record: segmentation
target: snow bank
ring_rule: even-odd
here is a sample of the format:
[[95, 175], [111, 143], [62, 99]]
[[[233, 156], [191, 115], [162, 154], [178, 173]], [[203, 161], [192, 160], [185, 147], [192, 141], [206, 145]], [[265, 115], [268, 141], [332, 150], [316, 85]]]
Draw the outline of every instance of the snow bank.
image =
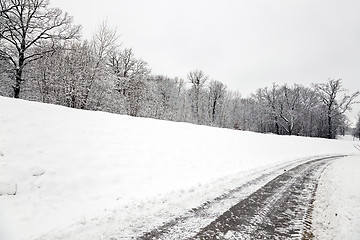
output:
[[340, 159], [336, 161], [325, 170], [320, 180], [314, 204], [313, 221], [313, 226], [315, 239], [337, 239], [356, 240], [360, 239], [360, 157], [349, 157], [344, 159]]
[[[126, 206], [172, 192], [179, 192], [212, 182], [217, 179], [258, 168], [302, 157], [343, 153], [348, 154], [359, 153], [351, 141], [344, 141], [286, 136], [269, 135], [187, 124], [117, 115], [102, 112], [84, 111], [57, 106], [0, 97], [0, 183], [14, 183], [17, 187], [16, 195], [4, 195], [0, 196], [0, 239], [6, 239], [1, 234], [12, 234], [11, 239], [32, 239], [55, 229], [65, 228], [74, 223], [85, 225], [91, 220], [119, 206]], [[137, 218], [136, 212], [129, 211], [132, 221]]]

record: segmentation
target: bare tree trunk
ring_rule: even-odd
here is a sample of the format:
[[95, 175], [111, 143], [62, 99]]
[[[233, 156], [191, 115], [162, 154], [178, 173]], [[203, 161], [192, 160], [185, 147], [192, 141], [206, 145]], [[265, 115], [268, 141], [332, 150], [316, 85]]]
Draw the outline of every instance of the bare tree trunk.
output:
[[213, 102], [212, 111], [212, 121], [214, 124], [215, 120], [216, 108], [217, 101], [216, 98]]
[[280, 126], [279, 125], [277, 116], [274, 117], [275, 126], [275, 130], [277, 135], [281, 134], [280, 133]]
[[20, 66], [20, 68], [16, 70], [15, 79], [15, 85], [13, 85], [14, 94], [14, 98], [18, 98], [20, 97], [21, 83], [23, 82], [22, 75], [22, 67], [24, 66]]
[[331, 139], [335, 138], [333, 137], [332, 126], [332, 119], [331, 115], [328, 115], [328, 131], [327, 138]]
[[18, 98], [20, 97], [21, 83], [21, 77], [18, 77], [18, 75], [16, 75], [16, 81], [14, 87], [13, 85], [14, 94], [14, 98]]

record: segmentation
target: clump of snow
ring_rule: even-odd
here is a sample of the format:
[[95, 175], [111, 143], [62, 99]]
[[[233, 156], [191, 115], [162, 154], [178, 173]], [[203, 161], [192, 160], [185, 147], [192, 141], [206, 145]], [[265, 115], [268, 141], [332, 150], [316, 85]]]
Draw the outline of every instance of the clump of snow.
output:
[[0, 196], [5, 195], [16, 195], [17, 190], [17, 186], [16, 183], [12, 182], [1, 182], [0, 180]]
[[360, 239], [360, 157], [356, 156], [336, 160], [336, 161], [325, 170], [320, 180], [314, 204], [313, 217], [313, 232], [315, 236], [315, 239], [337, 239], [356, 240]]
[[[0, 195], [0, 240], [39, 239], [41, 235], [48, 234], [44, 239], [54, 239], [53, 233], [60, 230], [63, 239], [69, 239], [85, 231], [93, 233], [94, 239], [101, 239], [102, 231], [108, 231], [107, 226], [137, 226], [137, 228], [125, 233], [130, 235], [140, 231], [154, 221], [152, 218], [161, 218], [167, 210], [192, 208], [191, 203], [198, 204], [201, 199], [206, 198], [206, 193], [191, 201], [177, 201], [199, 186], [205, 186], [222, 178], [227, 178], [265, 167], [315, 155], [348, 154], [359, 153], [351, 141], [346, 141], [263, 134], [149, 119], [131, 117], [99, 112], [79, 110], [58, 106], [0, 97], [0, 148], [3, 154], [0, 158], [0, 179], [10, 179], [17, 184], [17, 195]], [[32, 166], [39, 166], [47, 172], [39, 177], [33, 177]], [[2, 237], [6, 234], [11, 237]]]
[[33, 167], [32, 169], [31, 167], [31, 172], [32, 176], [40, 176], [44, 174], [45, 172], [45, 170], [43, 168], [39, 167]]

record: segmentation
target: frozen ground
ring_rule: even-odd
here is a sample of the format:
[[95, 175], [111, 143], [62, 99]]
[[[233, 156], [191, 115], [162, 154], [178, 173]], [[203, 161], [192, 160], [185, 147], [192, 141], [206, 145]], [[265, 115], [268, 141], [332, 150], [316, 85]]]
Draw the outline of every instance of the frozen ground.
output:
[[325, 170], [319, 183], [314, 204], [313, 221], [313, 232], [315, 236], [315, 239], [342, 240], [356, 240], [360, 239], [360, 156], [354, 156], [341, 159], [335, 161]]
[[265, 169], [310, 156], [359, 153], [352, 141], [330, 140], [260, 134], [179, 123], [122, 116], [106, 113], [76, 110], [63, 107], [0, 97], [0, 240], [60, 239], [109, 239], [110, 233], [129, 238], [154, 227], [208, 200], [218, 196], [240, 183], [257, 176]]

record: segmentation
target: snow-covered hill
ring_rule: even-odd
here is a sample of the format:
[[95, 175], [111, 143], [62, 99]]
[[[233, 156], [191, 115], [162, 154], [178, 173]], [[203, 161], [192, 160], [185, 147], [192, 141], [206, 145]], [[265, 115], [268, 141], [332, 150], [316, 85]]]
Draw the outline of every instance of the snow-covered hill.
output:
[[115, 221], [118, 227], [123, 222], [145, 226], [147, 217], [152, 214], [160, 216], [168, 209], [180, 211], [202, 201], [206, 194], [187, 202], [175, 201], [191, 195], [197, 189], [203, 189], [223, 178], [230, 181], [233, 177], [284, 162], [315, 155], [344, 154], [354, 154], [359, 152], [351, 141], [330, 140], [289, 136], [280, 136], [200, 126], [189, 124], [123, 116], [100, 112], [77, 110], [58, 106], [0, 97], [0, 239], [34, 239], [46, 234], [60, 234], [62, 238], [78, 239], [74, 234], [86, 231], [95, 234], [98, 227], [105, 231], [104, 221]]

